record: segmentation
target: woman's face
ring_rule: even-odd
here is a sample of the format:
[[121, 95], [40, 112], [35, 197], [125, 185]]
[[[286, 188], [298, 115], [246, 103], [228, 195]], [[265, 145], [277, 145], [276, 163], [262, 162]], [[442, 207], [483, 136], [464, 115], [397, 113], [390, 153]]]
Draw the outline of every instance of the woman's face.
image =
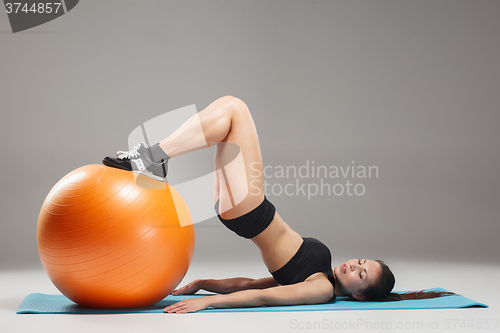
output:
[[361, 259], [352, 259], [335, 267], [333, 271], [336, 281], [340, 283], [342, 290], [347, 294], [358, 300], [363, 300], [364, 298], [361, 292], [368, 287], [375, 284], [381, 274], [382, 269], [379, 263], [373, 260]]

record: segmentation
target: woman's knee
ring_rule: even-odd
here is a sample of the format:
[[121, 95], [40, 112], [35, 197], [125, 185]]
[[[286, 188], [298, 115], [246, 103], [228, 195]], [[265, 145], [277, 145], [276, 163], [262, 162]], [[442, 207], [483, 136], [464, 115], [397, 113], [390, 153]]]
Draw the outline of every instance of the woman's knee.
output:
[[219, 99], [222, 104], [223, 104], [225, 108], [231, 112], [233, 117], [242, 114], [248, 115], [250, 112], [245, 102], [238, 98], [230, 95], [225, 96]]

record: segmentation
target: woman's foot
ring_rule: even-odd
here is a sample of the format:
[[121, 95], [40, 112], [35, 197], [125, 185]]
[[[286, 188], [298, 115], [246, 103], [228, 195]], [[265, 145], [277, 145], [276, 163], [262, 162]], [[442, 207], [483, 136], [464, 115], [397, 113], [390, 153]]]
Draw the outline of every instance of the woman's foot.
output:
[[161, 160], [160, 163], [154, 162], [152, 156], [149, 146], [144, 143], [139, 143], [130, 152], [119, 151], [117, 154], [117, 158], [105, 157], [102, 162], [104, 165], [133, 172], [139, 173], [159, 181], [166, 182], [166, 178], [168, 169], [168, 160]]

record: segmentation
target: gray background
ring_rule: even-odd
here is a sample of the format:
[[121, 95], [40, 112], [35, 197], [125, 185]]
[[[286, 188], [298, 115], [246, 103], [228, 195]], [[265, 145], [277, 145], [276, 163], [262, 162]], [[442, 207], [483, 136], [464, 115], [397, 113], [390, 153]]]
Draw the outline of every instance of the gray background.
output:
[[[36, 247], [36, 222], [42, 202], [53, 185], [63, 176], [79, 166], [100, 162], [103, 157], [127, 148], [127, 135], [140, 124], [165, 112], [195, 103], [199, 111], [217, 98], [229, 94], [243, 99], [252, 111], [258, 131], [265, 165], [304, 165], [308, 159], [318, 165], [377, 165], [380, 178], [363, 180], [367, 190], [364, 196], [317, 196], [308, 200], [304, 196], [268, 195], [288, 224], [302, 235], [317, 237], [331, 248], [335, 264], [357, 257], [420, 261], [469, 261], [498, 264], [499, 201], [500, 49], [500, 1], [288, 1], [106, 1], [84, 0], [65, 16], [25, 32], [12, 34], [6, 14], [0, 14], [1, 185], [0, 269], [41, 268]], [[206, 261], [257, 260], [260, 256], [254, 245], [227, 230], [214, 218], [196, 225], [196, 259]], [[178, 182], [211, 169], [212, 151], [207, 150], [171, 160], [170, 175]], [[267, 180], [284, 184], [293, 180]]]

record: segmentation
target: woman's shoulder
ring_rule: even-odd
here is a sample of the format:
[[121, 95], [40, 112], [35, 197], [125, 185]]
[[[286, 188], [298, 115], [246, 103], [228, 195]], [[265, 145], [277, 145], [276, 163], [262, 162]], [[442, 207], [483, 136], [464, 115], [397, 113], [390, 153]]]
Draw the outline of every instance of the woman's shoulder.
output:
[[334, 288], [335, 286], [335, 280], [333, 274], [334, 273], [324, 272], [316, 272], [305, 279], [304, 281], [308, 281], [317, 280], [328, 281]]
[[316, 283], [323, 289], [324, 288], [326, 294], [328, 292], [331, 296], [333, 301], [334, 298], [335, 300], [335, 281], [333, 275], [334, 274], [329, 274], [326, 272], [318, 272], [311, 275], [305, 280], [303, 281], [308, 281]]

